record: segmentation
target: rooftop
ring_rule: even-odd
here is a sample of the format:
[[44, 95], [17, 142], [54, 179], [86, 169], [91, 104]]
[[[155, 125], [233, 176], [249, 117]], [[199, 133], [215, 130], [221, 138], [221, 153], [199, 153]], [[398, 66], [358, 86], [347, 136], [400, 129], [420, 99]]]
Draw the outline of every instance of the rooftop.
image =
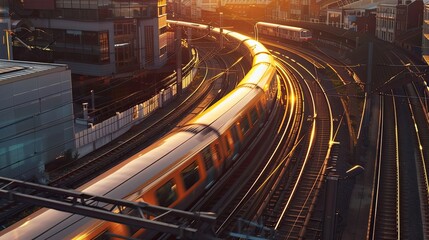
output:
[[28, 78], [34, 77], [51, 73], [64, 71], [68, 69], [67, 65], [61, 64], [51, 64], [47, 63], [31, 62], [10, 60], [6, 60], [0, 59], [0, 85], [3, 84]]

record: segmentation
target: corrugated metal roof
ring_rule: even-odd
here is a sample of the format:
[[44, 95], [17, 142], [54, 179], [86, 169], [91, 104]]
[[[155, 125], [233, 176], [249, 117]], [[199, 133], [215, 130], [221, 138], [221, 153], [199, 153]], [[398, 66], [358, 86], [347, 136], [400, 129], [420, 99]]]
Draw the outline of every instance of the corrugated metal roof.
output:
[[34, 62], [30, 62], [9, 60], [0, 60], [0, 84], [6, 82], [4, 81], [9, 81], [20, 80], [24, 78], [28, 78], [36, 76], [43, 74], [47, 74], [53, 72], [63, 71], [67, 69], [67, 65], [59, 64], [51, 64]]

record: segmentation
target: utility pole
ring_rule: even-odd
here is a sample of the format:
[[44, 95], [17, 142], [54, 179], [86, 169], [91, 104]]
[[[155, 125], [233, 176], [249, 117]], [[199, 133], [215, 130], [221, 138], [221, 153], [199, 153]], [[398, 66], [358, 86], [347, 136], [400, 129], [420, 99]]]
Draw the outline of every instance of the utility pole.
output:
[[175, 36], [176, 34], [176, 73], [177, 91], [178, 95], [181, 95], [182, 91], [182, 51], [181, 46], [182, 34], [181, 27], [177, 26], [176, 29]]
[[223, 12], [218, 13], [220, 14], [220, 28], [219, 26], [220, 30], [220, 49], [224, 48], [223, 47], [223, 31], [222, 26], [223, 16]]
[[367, 73], [367, 79], [365, 87], [365, 92], [369, 93], [371, 89], [372, 76], [373, 58], [373, 42], [370, 42], [368, 48], [368, 56]]

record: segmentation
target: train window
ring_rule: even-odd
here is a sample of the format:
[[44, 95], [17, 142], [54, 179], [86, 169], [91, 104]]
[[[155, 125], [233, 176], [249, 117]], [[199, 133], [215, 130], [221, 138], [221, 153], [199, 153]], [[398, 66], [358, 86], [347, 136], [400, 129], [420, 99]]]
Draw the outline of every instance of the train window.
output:
[[230, 144], [232, 145], [235, 143], [233, 142], [238, 142], [240, 140], [237, 129], [237, 126], [234, 125], [231, 129], [232, 134], [232, 138], [234, 139], [228, 138]]
[[210, 147], [209, 146], [205, 148], [202, 151], [202, 155], [204, 160], [205, 166], [207, 170], [213, 167], [213, 161]]
[[251, 109], [250, 113], [250, 117], [253, 125], [255, 125], [256, 121], [257, 123], [258, 117], [258, 113], [256, 107], [255, 107]]
[[156, 191], [156, 195], [158, 200], [158, 205], [166, 207], [172, 204], [177, 198], [177, 192], [176, 185], [173, 181], [173, 179], [171, 179], [165, 184]]
[[229, 154], [231, 151], [231, 147], [233, 142], [230, 135], [226, 134], [228, 135], [225, 135], [224, 139], [226, 152]]
[[250, 124], [248, 119], [247, 116], [245, 116], [241, 119], [240, 124], [243, 135], [245, 135], [248, 131], [250, 128]]
[[198, 167], [197, 163], [195, 161], [187, 167], [183, 170], [182, 169], [181, 175], [183, 179], [185, 187], [186, 191], [187, 190], [190, 188], [200, 179]]

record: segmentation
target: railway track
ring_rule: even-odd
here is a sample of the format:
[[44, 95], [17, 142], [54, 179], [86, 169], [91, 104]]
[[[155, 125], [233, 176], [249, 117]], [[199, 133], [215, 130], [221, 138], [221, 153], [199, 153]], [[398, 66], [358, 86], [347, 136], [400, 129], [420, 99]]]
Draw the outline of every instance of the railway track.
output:
[[389, 97], [381, 97], [381, 103], [380, 130], [379, 134], [377, 162], [375, 170], [376, 172], [376, 180], [374, 188], [375, 194], [372, 218], [373, 223], [370, 231], [371, 239], [400, 239], [400, 234], [399, 209], [400, 205], [399, 192], [399, 159], [398, 152], [396, 108], [393, 96]]
[[403, 90], [392, 90], [390, 95], [382, 97], [382, 114], [380, 123], [379, 144], [379, 152], [377, 159], [373, 205], [368, 233], [368, 239], [423, 239], [427, 234], [427, 189], [422, 159], [416, 151], [416, 136], [417, 132], [413, 130], [414, 122], [409, 106], [409, 100], [405, 95]]
[[[223, 211], [219, 218], [220, 224], [216, 232], [234, 232], [243, 219], [247, 222], [252, 222], [266, 203], [267, 196], [271, 195], [274, 188], [281, 183], [282, 176], [288, 173], [287, 171], [290, 160], [291, 153], [295, 151], [295, 147], [299, 139], [301, 128], [301, 124], [304, 118], [303, 114], [302, 97], [301, 90], [295, 78], [293, 81], [286, 71], [278, 64], [278, 74], [280, 75], [284, 85], [290, 85], [285, 92], [285, 100], [287, 112], [283, 116], [278, 124], [281, 128], [273, 132], [276, 134], [275, 141], [271, 143], [271, 147], [275, 150], [270, 154], [268, 160], [264, 162], [260, 171], [252, 177], [250, 181], [246, 184], [244, 194], [237, 199], [239, 199], [232, 210]], [[244, 224], [242, 231], [250, 231], [248, 224]], [[296, 96], [295, 101], [288, 96]], [[283, 119], [287, 116], [287, 120]]]
[[296, 171], [294, 171], [289, 183], [285, 189], [279, 189], [279, 194], [285, 190], [285, 198], [277, 202], [277, 207], [278, 211], [268, 209], [264, 214], [271, 219], [270, 224], [276, 231], [276, 239], [297, 239], [302, 237], [310, 239], [316, 238], [320, 233], [320, 225], [321, 221], [312, 219], [315, 204], [317, 200], [323, 179], [323, 175], [326, 167], [330, 149], [330, 145], [333, 133], [332, 126], [332, 118], [327, 98], [322, 92], [320, 85], [311, 84], [306, 83], [310, 89], [315, 93], [313, 97], [313, 116], [310, 133], [305, 137], [301, 151], [296, 159], [295, 165]]
[[[409, 83], [409, 78], [402, 87], [395, 83], [396, 79], [390, 78], [385, 86], [394, 89], [380, 97], [383, 104], [381, 109], [380, 132], [378, 138], [378, 145], [379, 149], [376, 164], [374, 182], [373, 200], [368, 227], [367, 239], [425, 239], [429, 238], [428, 223], [428, 188], [427, 160], [425, 160], [428, 154], [426, 150], [429, 131], [424, 109], [416, 87], [415, 83]], [[411, 60], [402, 58], [400, 54], [393, 52], [388, 57], [393, 64], [402, 65]]]
[[428, 174], [429, 166], [429, 152], [423, 149], [429, 149], [429, 125], [428, 120], [425, 114], [425, 106], [418, 94], [417, 85], [413, 83], [408, 85], [407, 85], [405, 90], [408, 96], [408, 107], [413, 117], [415, 130], [413, 133], [419, 147], [416, 151], [420, 154], [416, 154], [416, 169], [418, 178], [417, 180], [420, 191], [418, 196], [420, 201], [420, 210], [422, 226], [422, 232], [425, 237], [429, 237], [429, 172]]
[[[292, 133], [290, 139], [286, 136], [293, 131], [298, 131], [296, 127], [301, 118], [293, 113], [300, 113], [300, 100], [290, 101], [289, 96], [299, 96], [299, 94], [294, 93], [283, 85], [282, 89], [283, 93], [287, 92], [287, 94], [282, 94], [281, 100], [271, 115], [276, 117], [271, 118], [270, 122], [265, 125], [262, 135], [257, 136], [258, 141], [255, 139], [249, 149], [241, 154], [240, 160], [237, 161], [228, 173], [224, 175], [205, 197], [199, 203], [195, 205], [192, 211], [214, 212], [218, 215], [216, 224], [214, 228], [216, 235], [222, 238], [227, 238], [232, 231], [235, 231], [240, 218], [251, 213], [257, 211], [253, 208], [260, 206], [261, 197], [269, 190], [267, 179], [275, 182], [277, 173], [276, 167], [284, 163], [274, 162], [279, 159], [273, 157], [266, 164], [266, 155], [276, 146], [288, 141], [295, 142], [294, 138]], [[283, 154], [288, 149], [277, 148], [277, 154]], [[263, 139], [274, 139], [274, 141], [264, 142]], [[274, 128], [279, 125], [282, 129]]]

